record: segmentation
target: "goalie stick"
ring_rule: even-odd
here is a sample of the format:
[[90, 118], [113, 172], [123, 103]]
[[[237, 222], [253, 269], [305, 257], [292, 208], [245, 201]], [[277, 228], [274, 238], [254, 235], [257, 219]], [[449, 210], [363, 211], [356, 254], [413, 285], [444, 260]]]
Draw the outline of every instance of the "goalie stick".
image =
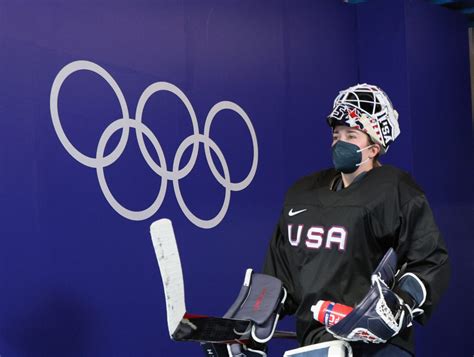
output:
[[[168, 328], [171, 339], [178, 341], [192, 341], [204, 343], [233, 343], [237, 342], [245, 344], [247, 337], [243, 337], [251, 328], [251, 322], [247, 320], [242, 320], [187, 313], [185, 302], [185, 293], [184, 282], [180, 258], [172, 223], [169, 219], [161, 219], [151, 223], [150, 230], [151, 236], [162, 279], [165, 294]], [[295, 338], [295, 334], [291, 332], [276, 331], [273, 337], [282, 338]]]

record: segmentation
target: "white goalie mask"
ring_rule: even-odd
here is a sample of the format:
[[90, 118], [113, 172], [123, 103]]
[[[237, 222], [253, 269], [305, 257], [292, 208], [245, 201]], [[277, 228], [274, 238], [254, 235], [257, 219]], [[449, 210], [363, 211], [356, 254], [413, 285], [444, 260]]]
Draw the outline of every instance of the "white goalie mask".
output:
[[329, 125], [333, 128], [338, 125], [343, 125], [356, 128], [365, 132], [376, 143], [380, 145], [381, 149], [380, 154], [384, 154], [388, 149], [391, 143], [397, 138], [400, 133], [398, 121], [398, 114], [387, 95], [377, 86], [363, 83], [349, 88], [339, 92], [339, 94], [334, 101], [332, 113], [327, 117]]

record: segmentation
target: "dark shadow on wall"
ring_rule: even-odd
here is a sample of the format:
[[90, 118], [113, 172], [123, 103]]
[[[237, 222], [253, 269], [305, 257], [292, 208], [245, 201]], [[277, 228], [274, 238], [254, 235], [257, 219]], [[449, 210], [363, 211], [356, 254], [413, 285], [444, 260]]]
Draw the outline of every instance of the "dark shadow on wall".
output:
[[91, 341], [97, 333], [97, 315], [89, 305], [72, 294], [56, 291], [44, 296], [36, 304], [28, 306], [23, 312], [14, 311], [2, 323], [0, 330], [1, 337], [9, 346], [16, 356], [34, 356], [63, 357], [86, 356]]

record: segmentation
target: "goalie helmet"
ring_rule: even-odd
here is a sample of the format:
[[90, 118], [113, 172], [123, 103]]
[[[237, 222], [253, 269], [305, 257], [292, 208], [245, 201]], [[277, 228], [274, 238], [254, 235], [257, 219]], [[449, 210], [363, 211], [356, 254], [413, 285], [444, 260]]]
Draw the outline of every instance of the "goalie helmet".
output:
[[343, 125], [356, 128], [365, 132], [373, 141], [381, 146], [381, 150], [380, 154], [384, 154], [388, 149], [391, 143], [397, 138], [400, 133], [398, 122], [398, 114], [387, 95], [377, 86], [363, 83], [349, 88], [339, 92], [339, 94], [334, 101], [333, 110], [327, 118], [328, 124], [333, 128], [338, 125]]

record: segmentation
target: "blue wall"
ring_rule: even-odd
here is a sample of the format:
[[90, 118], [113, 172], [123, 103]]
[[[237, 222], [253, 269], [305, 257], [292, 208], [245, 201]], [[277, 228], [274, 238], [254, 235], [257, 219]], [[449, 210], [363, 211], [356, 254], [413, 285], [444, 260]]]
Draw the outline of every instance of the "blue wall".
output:
[[[333, 0], [315, 1], [41, 1], [1, 2], [0, 7], [0, 109], [3, 125], [0, 135], [0, 197], [2, 217], [0, 248], [0, 285], [3, 291], [0, 307], [0, 356], [200, 356], [199, 346], [169, 341], [161, 279], [148, 232], [150, 222], [166, 216], [174, 221], [183, 265], [189, 311], [221, 315], [236, 296], [246, 267], [260, 268], [270, 236], [277, 219], [286, 188], [298, 177], [330, 165], [330, 135], [325, 120], [337, 91], [359, 81], [377, 83], [388, 92], [400, 113], [402, 135], [383, 160], [412, 172], [427, 192], [453, 258], [454, 275], [450, 289], [429, 326], [418, 329], [417, 349], [423, 357], [440, 350], [448, 326], [465, 326], [463, 315], [452, 315], [449, 308], [473, 295], [465, 282], [473, 267], [468, 254], [473, 244], [465, 222], [473, 216], [473, 201], [469, 181], [462, 182], [472, 170], [472, 142], [470, 118], [467, 30], [463, 17], [422, 1], [373, 1], [356, 6]], [[172, 83], [185, 93], [195, 110], [201, 134], [210, 107], [223, 100], [235, 102], [247, 112], [258, 138], [258, 169], [248, 188], [231, 194], [229, 209], [222, 222], [212, 229], [201, 229], [185, 217], [177, 201], [170, 181], [160, 210], [142, 222], [125, 219], [109, 205], [99, 186], [96, 170], [79, 163], [64, 149], [53, 126], [50, 111], [50, 90], [57, 73], [66, 65], [75, 60], [90, 60], [108, 71], [123, 91], [131, 118], [135, 118], [136, 103], [147, 86], [160, 80]], [[61, 88], [59, 103], [60, 120], [70, 141], [84, 154], [94, 157], [100, 137], [108, 125], [122, 116], [118, 100], [106, 82], [93, 72], [80, 71], [70, 76]], [[151, 205], [163, 180], [144, 162], [133, 129], [121, 158], [104, 170], [111, 192], [124, 207], [140, 211]], [[180, 143], [193, 132], [190, 118], [183, 104], [170, 93], [153, 94], [146, 105], [142, 119], [160, 142], [169, 170]], [[252, 141], [247, 127], [237, 114], [226, 110], [215, 118], [210, 135], [224, 155], [233, 182], [244, 180], [252, 164]], [[225, 192], [210, 171], [201, 145], [195, 168], [179, 182], [184, 199], [194, 215], [209, 220], [220, 210]], [[471, 328], [450, 331], [462, 345], [458, 351], [472, 353]], [[271, 356], [280, 356], [293, 342], [273, 342]], [[115, 134], [105, 148], [109, 154], [119, 142], [120, 133]], [[292, 328], [291, 320], [283, 322], [285, 328]], [[190, 149], [181, 162], [186, 165]]]

